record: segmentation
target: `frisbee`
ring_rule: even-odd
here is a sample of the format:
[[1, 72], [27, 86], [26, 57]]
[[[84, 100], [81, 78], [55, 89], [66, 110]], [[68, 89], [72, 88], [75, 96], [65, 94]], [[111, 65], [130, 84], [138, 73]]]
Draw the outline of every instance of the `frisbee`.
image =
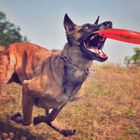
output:
[[99, 31], [99, 35], [100, 35], [106, 38], [110, 38], [116, 40], [122, 41], [124, 42], [136, 44], [140, 44], [140, 32], [132, 31], [133, 30], [128, 30], [116, 28], [110, 28], [112, 29], [101, 30]]

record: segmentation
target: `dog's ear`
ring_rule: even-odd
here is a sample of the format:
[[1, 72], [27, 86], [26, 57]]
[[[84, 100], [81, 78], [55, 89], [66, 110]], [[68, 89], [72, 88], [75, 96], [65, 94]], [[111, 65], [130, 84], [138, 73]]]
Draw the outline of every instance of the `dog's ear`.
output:
[[74, 27], [75, 25], [66, 13], [64, 17], [64, 22], [63, 22], [66, 32], [71, 31]]
[[97, 25], [98, 25], [99, 20], [100, 16], [98, 16], [94, 24]]

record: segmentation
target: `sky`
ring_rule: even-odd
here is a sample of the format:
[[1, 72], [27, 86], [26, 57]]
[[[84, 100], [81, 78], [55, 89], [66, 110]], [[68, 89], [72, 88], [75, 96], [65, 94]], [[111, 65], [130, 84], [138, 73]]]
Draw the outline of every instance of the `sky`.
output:
[[[63, 25], [63, 20], [66, 12], [75, 24], [81, 25], [85, 23], [94, 23], [95, 19], [100, 15], [100, 23], [109, 20], [113, 22], [113, 28], [119, 28], [132, 30], [140, 32], [140, 0], [0, 0], [0, 11], [5, 12], [8, 20], [21, 28], [21, 34], [26, 35], [31, 42], [50, 49], [63, 49], [64, 45], [66, 42], [65, 31]], [[122, 64], [125, 56], [132, 55], [134, 47], [139, 47], [140, 45], [131, 44], [109, 39], [107, 39], [103, 51], [109, 55], [109, 59], [108, 59], [107, 63], [115, 63]]]

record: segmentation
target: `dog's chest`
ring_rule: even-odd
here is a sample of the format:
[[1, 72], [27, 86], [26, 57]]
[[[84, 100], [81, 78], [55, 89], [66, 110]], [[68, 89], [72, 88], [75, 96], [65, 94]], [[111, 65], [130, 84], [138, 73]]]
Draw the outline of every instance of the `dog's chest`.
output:
[[67, 83], [71, 83], [73, 85], [77, 85], [83, 83], [87, 77], [89, 72], [88, 73], [89, 70], [88, 69], [82, 70], [78, 69], [80, 68], [72, 67], [66, 67], [65, 70], [64, 81]]
[[69, 97], [67, 98], [70, 99], [74, 97], [78, 92], [81, 87], [83, 82], [84, 82], [87, 77], [88, 74], [87, 71], [80, 70], [76, 68], [70, 67], [69, 69], [67, 66], [67, 70], [65, 72], [66, 76], [65, 74], [64, 81], [64, 85], [63, 85], [65, 89], [65, 90], [64, 94]]
[[54, 95], [50, 93], [46, 93], [43, 97], [37, 98], [34, 99], [34, 102], [36, 106], [41, 107], [45, 109], [57, 108], [61, 108], [61, 106], [62, 106], [68, 101], [68, 97], [66, 95], [62, 94], [61, 94], [57, 96]]
[[64, 74], [64, 82], [59, 92], [59, 86], [57, 89], [55, 85], [55, 89], [50, 88], [53, 86], [49, 86], [46, 91], [43, 97], [36, 99], [35, 102], [36, 105], [44, 108], [59, 108], [65, 104], [67, 102], [73, 98], [80, 88], [85, 79], [86, 79], [87, 75], [86, 73], [85, 75], [85, 72], [77, 70], [73, 71], [69, 71], [65, 76]]

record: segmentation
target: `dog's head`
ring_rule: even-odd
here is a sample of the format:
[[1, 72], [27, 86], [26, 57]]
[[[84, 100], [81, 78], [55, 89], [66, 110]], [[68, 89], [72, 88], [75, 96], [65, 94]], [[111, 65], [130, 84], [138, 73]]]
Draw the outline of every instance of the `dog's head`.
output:
[[94, 24], [90, 24], [88, 23], [80, 26], [73, 23], [71, 19], [69, 18], [67, 14], [65, 14], [64, 21], [64, 25], [66, 32], [67, 39], [70, 46], [73, 46], [80, 51], [83, 55], [85, 57], [91, 60], [96, 60], [102, 62], [106, 60], [107, 60], [108, 56], [102, 51], [106, 38], [103, 37], [98, 34], [100, 30], [112, 28], [112, 22], [110, 21], [106, 21], [98, 25], [99, 17], [97, 19]]

